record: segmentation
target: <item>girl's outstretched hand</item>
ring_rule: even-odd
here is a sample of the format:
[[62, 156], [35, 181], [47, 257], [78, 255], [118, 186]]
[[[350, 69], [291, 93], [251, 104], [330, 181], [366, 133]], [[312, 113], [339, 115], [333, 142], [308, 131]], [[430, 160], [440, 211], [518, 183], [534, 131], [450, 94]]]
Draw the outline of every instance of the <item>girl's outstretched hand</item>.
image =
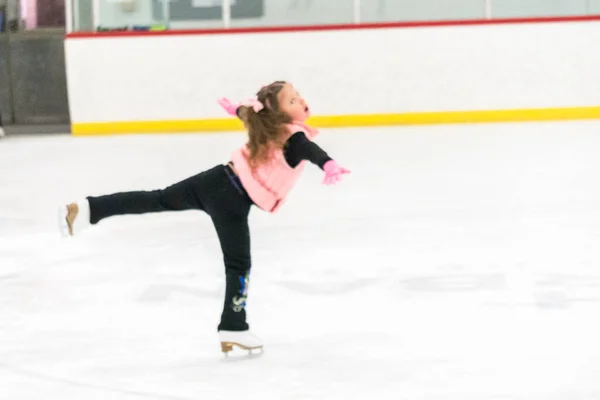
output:
[[322, 167], [325, 173], [325, 177], [322, 183], [328, 185], [334, 184], [340, 181], [342, 175], [350, 173], [350, 171], [338, 165], [336, 161], [330, 160]]
[[225, 110], [228, 114], [233, 116], [237, 116], [236, 110], [237, 111], [238, 106], [240, 105], [232, 103], [231, 101], [226, 98], [222, 98], [218, 100], [218, 102]]

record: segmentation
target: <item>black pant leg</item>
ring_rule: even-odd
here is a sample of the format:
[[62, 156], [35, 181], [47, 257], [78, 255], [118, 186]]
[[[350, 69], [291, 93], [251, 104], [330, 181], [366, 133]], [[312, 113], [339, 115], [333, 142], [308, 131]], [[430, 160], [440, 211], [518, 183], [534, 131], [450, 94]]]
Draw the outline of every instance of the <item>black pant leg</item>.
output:
[[248, 295], [248, 287], [251, 267], [250, 238], [247, 218], [234, 219], [228, 220], [213, 219], [222, 248], [226, 279], [226, 290], [221, 320], [217, 330], [241, 331], [249, 329], [246, 312], [246, 303]]
[[203, 178], [207, 172], [203, 172], [162, 189], [149, 191], [137, 191], [121, 192], [100, 196], [91, 196], [87, 197], [90, 207], [90, 223], [95, 224], [101, 220], [112, 216], [150, 213], [170, 211], [199, 210], [203, 210], [204, 206], [200, 200], [199, 193], [203, 185]]
[[248, 222], [248, 217], [252, 202], [231, 170], [225, 167], [215, 172], [214, 181], [207, 180], [207, 184], [211, 183], [216, 190], [205, 192], [203, 199], [206, 209], [212, 220], [219, 239], [225, 268], [226, 284], [226, 290], [221, 320], [217, 330], [241, 331], [250, 329], [246, 319], [246, 304], [251, 265], [250, 232]]

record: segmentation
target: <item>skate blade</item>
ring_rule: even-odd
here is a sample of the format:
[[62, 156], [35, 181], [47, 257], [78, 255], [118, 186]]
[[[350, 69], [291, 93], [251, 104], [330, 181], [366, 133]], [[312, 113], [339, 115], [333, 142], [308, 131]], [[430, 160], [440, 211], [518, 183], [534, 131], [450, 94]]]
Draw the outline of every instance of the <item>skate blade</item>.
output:
[[68, 212], [68, 210], [66, 206], [59, 206], [57, 210], [58, 218], [59, 231], [62, 237], [66, 238], [70, 236], [69, 231], [69, 226], [66, 219]]
[[259, 358], [263, 356], [263, 352], [261, 350], [260, 352], [254, 353], [226, 353], [224, 357], [221, 360], [221, 362], [228, 363], [246, 361], [255, 359]]
[[263, 346], [255, 347], [249, 347], [245, 346], [235, 343], [222, 342], [221, 345], [222, 352], [224, 353], [224, 357], [223, 361], [227, 362], [228, 361], [238, 361], [252, 359], [257, 358], [263, 355], [264, 351]]

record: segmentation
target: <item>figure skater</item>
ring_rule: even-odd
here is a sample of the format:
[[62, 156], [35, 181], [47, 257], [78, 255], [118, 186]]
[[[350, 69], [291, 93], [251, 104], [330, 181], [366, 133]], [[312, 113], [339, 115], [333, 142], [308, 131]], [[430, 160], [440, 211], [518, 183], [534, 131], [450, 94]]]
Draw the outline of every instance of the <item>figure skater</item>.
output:
[[173, 211], [198, 210], [206, 212], [211, 219], [219, 239], [225, 267], [226, 291], [220, 322], [217, 327], [222, 351], [227, 355], [235, 346], [245, 350], [263, 349], [263, 342], [252, 333], [246, 320], [246, 304], [251, 266], [250, 239], [248, 220], [250, 210], [253, 205], [266, 212], [273, 213], [279, 209], [303, 171], [306, 161], [313, 163], [325, 172], [323, 184], [335, 184], [349, 171], [339, 165], [328, 154], [312, 141], [318, 132], [304, 123], [310, 115], [310, 110], [306, 102], [289, 82], [276, 81], [260, 89], [255, 97], [244, 104], [234, 104], [225, 98], [219, 100], [219, 104], [231, 115], [239, 117], [243, 122], [248, 134], [247, 143], [233, 152], [230, 161], [213, 167], [165, 188], [151, 191], [133, 191], [86, 197], [78, 201], [59, 207], [60, 232], [67, 237], [79, 234], [81, 230], [107, 218], [116, 216]]

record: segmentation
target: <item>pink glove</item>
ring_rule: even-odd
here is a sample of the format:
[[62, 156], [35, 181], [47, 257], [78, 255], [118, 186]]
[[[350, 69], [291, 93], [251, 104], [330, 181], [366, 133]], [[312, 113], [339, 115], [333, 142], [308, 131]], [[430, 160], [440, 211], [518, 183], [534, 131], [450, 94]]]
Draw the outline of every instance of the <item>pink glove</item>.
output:
[[218, 100], [218, 102], [225, 110], [228, 114], [233, 116], [237, 116], [236, 112], [238, 107], [241, 105], [237, 104], [234, 104], [229, 100], [226, 98], [222, 98]]
[[325, 177], [323, 183], [329, 185], [337, 183], [341, 180], [341, 175], [350, 173], [350, 171], [338, 165], [333, 159], [324, 164], [323, 169], [325, 173]]

